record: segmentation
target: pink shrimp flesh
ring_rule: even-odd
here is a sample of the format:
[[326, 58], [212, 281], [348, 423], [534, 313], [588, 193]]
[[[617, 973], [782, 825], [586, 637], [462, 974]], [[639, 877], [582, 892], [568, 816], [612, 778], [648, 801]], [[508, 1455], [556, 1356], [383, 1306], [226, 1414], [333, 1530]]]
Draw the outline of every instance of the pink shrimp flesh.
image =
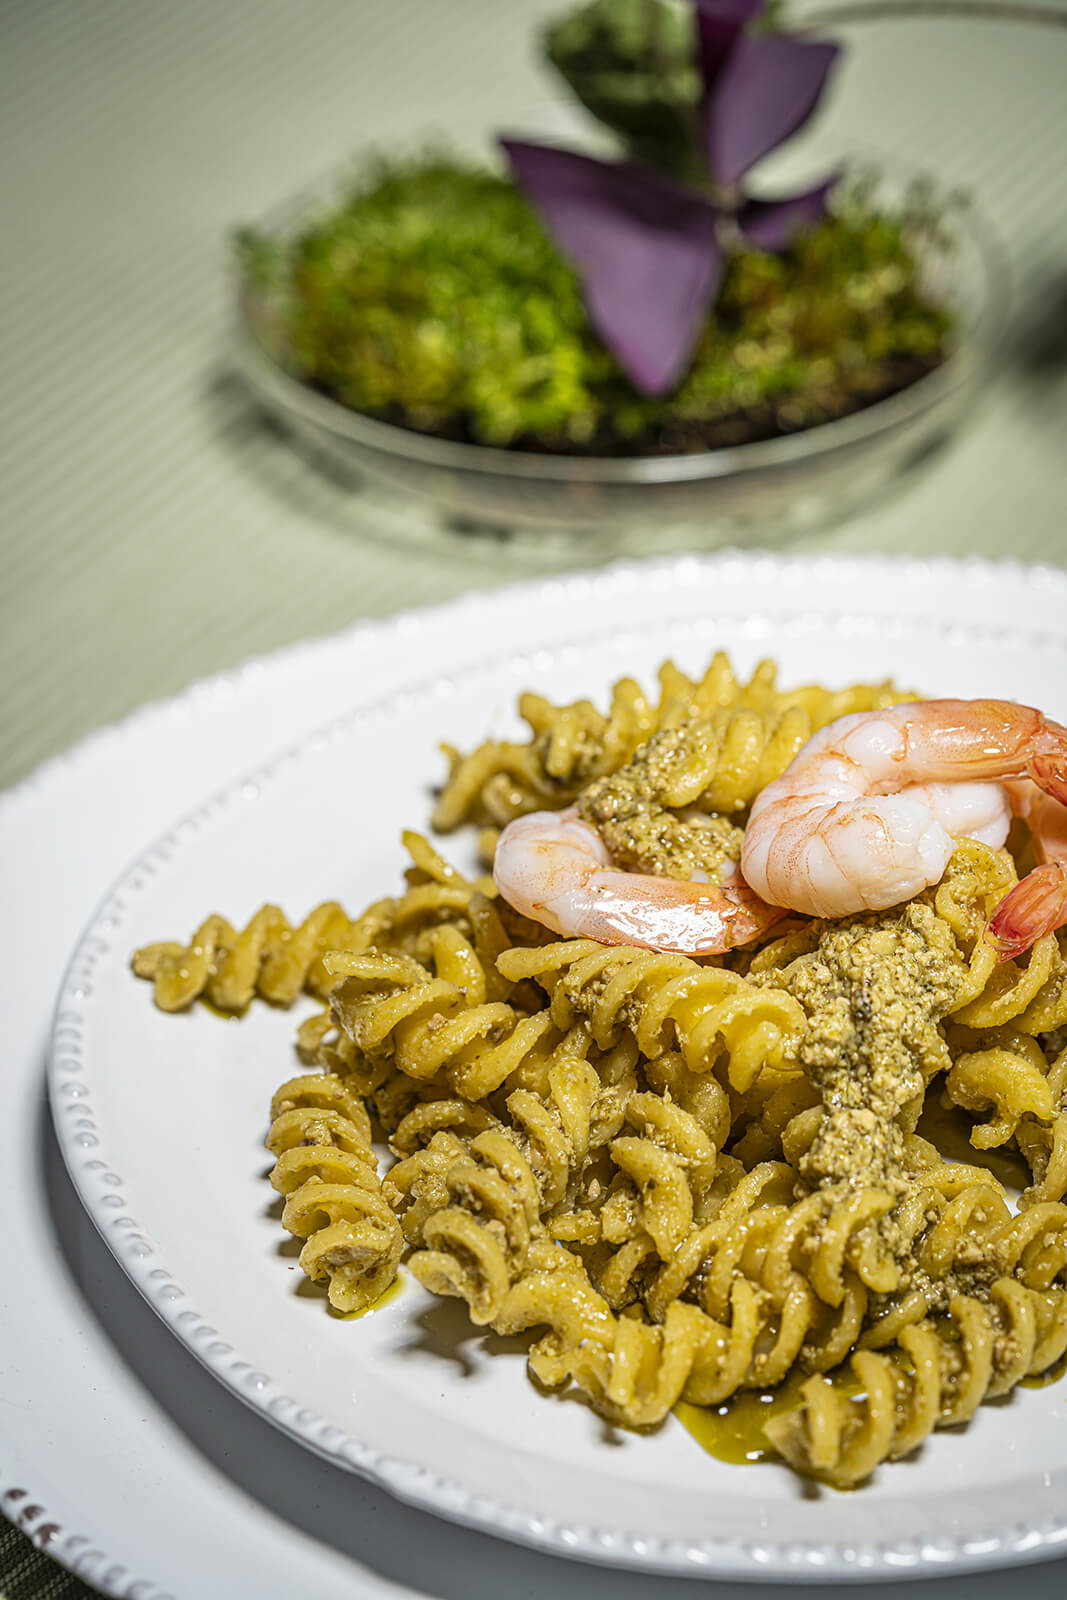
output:
[[1013, 810], [1027, 822], [1030, 828], [1039, 865], [1008, 893], [997, 907], [987, 926], [986, 934], [995, 946], [1002, 962], [1025, 952], [1035, 940], [1067, 923], [1067, 807], [1031, 782], [1012, 782], [1007, 785], [1010, 792]]
[[[751, 810], [740, 863], [747, 882], [763, 898], [815, 916], [832, 917], [899, 904], [943, 876], [956, 837], [975, 837], [994, 845], [1003, 844], [1009, 821], [1008, 795], [999, 780], [1027, 776], [1058, 805], [1067, 804], [1067, 731], [1036, 709], [1001, 700], [941, 700], [913, 702], [837, 720], [811, 738], [784, 773], [758, 795]], [[1019, 885], [1010, 936], [1033, 942], [1036, 912]]]
[[611, 854], [596, 830], [572, 808], [557, 812], [536, 812], [516, 819], [505, 828], [497, 844], [493, 874], [501, 895], [518, 911], [565, 937], [586, 937], [607, 944], [624, 944], [667, 953], [695, 956], [718, 954], [749, 942], [785, 915], [784, 909], [763, 903], [735, 870], [719, 885], [628, 872], [613, 868]]

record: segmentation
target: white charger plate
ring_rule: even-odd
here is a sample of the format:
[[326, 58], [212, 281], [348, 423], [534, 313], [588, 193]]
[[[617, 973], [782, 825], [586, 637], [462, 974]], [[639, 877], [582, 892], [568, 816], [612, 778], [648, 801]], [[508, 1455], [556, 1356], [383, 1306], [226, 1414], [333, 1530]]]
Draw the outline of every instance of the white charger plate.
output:
[[275, 760], [186, 819], [126, 874], [80, 944], [60, 1000], [51, 1083], [63, 1155], [94, 1221], [134, 1282], [206, 1367], [299, 1440], [443, 1515], [567, 1554], [662, 1571], [819, 1579], [961, 1570], [1054, 1554], [1066, 1541], [1067, 1421], [1058, 1389], [1028, 1392], [982, 1413], [968, 1431], [935, 1439], [916, 1461], [885, 1469], [869, 1489], [844, 1497], [807, 1488], [780, 1468], [728, 1469], [702, 1455], [677, 1425], [650, 1439], [607, 1433], [586, 1408], [539, 1398], [525, 1381], [517, 1349], [493, 1352], [467, 1333], [460, 1309], [433, 1301], [412, 1285], [384, 1310], [353, 1324], [329, 1319], [318, 1299], [295, 1293], [270, 1206], [261, 1139], [270, 1092], [289, 1071], [290, 1019], [262, 1010], [237, 1027], [204, 1014], [161, 1018], [125, 967], [132, 944], [189, 930], [209, 906], [240, 917], [269, 895], [298, 910], [333, 892], [353, 906], [395, 886], [398, 826], [424, 820], [438, 737], [473, 744], [489, 726], [506, 727], [515, 690], [530, 683], [558, 697], [600, 691], [623, 670], [646, 675], [667, 652], [694, 667], [721, 644], [744, 666], [769, 649], [782, 661], [784, 678], [846, 679], [890, 673], [932, 692], [1008, 694], [1063, 712], [1067, 698], [1063, 574], [945, 564], [728, 559], [690, 560], [529, 587], [456, 607], [457, 655], [476, 646], [472, 622], [528, 648], [418, 689], [439, 661], [448, 622], [424, 652], [417, 621], [409, 622], [398, 691]]

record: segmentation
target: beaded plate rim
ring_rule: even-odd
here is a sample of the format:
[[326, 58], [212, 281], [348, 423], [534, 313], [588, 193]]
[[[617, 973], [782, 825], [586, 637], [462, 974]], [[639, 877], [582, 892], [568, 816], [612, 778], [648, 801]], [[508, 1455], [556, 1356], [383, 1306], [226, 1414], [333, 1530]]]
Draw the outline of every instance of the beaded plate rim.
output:
[[[58, 1001], [48, 1068], [53, 1111], [61, 1152], [80, 1198], [116, 1258], [145, 1299], [207, 1368], [241, 1398], [310, 1448], [379, 1483], [400, 1498], [454, 1520], [559, 1554], [665, 1573], [818, 1581], [915, 1576], [949, 1570], [960, 1572], [1055, 1555], [1067, 1546], [1067, 1517], [1013, 1525], [975, 1541], [946, 1539], [851, 1546], [843, 1544], [782, 1545], [723, 1540], [689, 1543], [547, 1521], [524, 1509], [473, 1494], [460, 1483], [369, 1448], [281, 1392], [266, 1375], [252, 1371], [193, 1309], [134, 1220], [100, 1211], [103, 1194], [115, 1199], [115, 1175], [94, 1144], [78, 1144], [79, 1137], [98, 1138], [87, 1107], [75, 1118], [61, 1116], [60, 1091], [80, 1074], [81, 1017], [70, 1004], [87, 984], [117, 929], [114, 895], [136, 893], [206, 822], [324, 739], [340, 739], [387, 713], [389, 707], [440, 692], [433, 684], [398, 689], [305, 735], [189, 812], [134, 859], [94, 915], [73, 956]], [[199, 683], [170, 700], [143, 708], [121, 723], [90, 736], [0, 798], [0, 817], [74, 768], [90, 751], [153, 717], [184, 716], [199, 699], [232, 692], [245, 676], [305, 654], [370, 650], [384, 639], [446, 621], [472, 621], [479, 611], [518, 598], [565, 598], [572, 603], [589, 591], [625, 593], [652, 585], [665, 594], [685, 583], [748, 585], [755, 579], [806, 582], [820, 574], [869, 578], [881, 567], [899, 580], [975, 577], [984, 585], [1009, 581], [1046, 588], [1051, 583], [1067, 596], [1067, 573], [1053, 567], [974, 560], [891, 558], [780, 557], [728, 551], [712, 557], [686, 556], [516, 584], [355, 627], [324, 641], [307, 641]], [[937, 625], [937, 632], [968, 637], [1029, 638], [1020, 627], [955, 622]], [[819, 614], [858, 632], [887, 626], [886, 617], [840, 609]], [[461, 680], [534, 652], [529, 646], [457, 670]], [[72, 1538], [52, 1522], [55, 1555]], [[82, 1576], [98, 1576], [107, 1558], [99, 1563], [77, 1562]], [[1067, 634], [1043, 637], [1055, 649], [1067, 649]], [[151, 1594], [141, 1583], [116, 1592]]]

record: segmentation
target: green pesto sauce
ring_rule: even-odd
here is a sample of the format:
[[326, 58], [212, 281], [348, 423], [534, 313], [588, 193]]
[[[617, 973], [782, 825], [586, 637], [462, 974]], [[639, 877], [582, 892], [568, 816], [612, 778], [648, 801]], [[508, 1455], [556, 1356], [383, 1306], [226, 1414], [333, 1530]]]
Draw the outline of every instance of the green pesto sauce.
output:
[[590, 782], [575, 801], [580, 816], [598, 829], [615, 863], [620, 869], [689, 881], [696, 877], [717, 885], [740, 858], [744, 831], [720, 815], [669, 807], [665, 799], [695, 741], [711, 732], [698, 722], [680, 730], [662, 730], [652, 735], [625, 768]]
[[403, 1290], [403, 1273], [398, 1272], [397, 1276], [387, 1288], [371, 1303], [359, 1310], [347, 1313], [338, 1311], [333, 1306], [329, 1307], [330, 1315], [341, 1320], [352, 1321], [372, 1314], [392, 1303], [400, 1296]]
[[[674, 1406], [674, 1414], [700, 1446], [716, 1459], [731, 1465], [749, 1465], [781, 1459], [766, 1437], [763, 1425], [770, 1419], [799, 1408], [803, 1401], [802, 1388], [810, 1375], [794, 1371], [782, 1384], [770, 1389], [741, 1391], [719, 1405], [699, 1406], [681, 1400]], [[860, 1385], [846, 1370], [834, 1374], [835, 1386], [854, 1398], [862, 1393]]]
[[1028, 1388], [1039, 1389], [1060, 1381], [1067, 1375], [1067, 1352], [1057, 1362], [1043, 1373], [1031, 1375], [1021, 1380], [1020, 1386]]

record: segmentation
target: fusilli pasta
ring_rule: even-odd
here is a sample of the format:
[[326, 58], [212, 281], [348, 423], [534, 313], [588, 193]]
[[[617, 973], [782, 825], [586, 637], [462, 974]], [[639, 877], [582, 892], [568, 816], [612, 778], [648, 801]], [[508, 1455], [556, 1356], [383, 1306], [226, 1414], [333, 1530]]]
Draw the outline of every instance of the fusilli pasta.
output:
[[334, 1076], [306, 1075], [284, 1083], [271, 1102], [272, 1123], [266, 1143], [276, 1160], [271, 1176], [272, 1185], [285, 1199], [282, 1226], [304, 1241], [299, 1262], [310, 1279], [327, 1281], [330, 1304], [341, 1313], [365, 1309], [394, 1279], [404, 1243], [396, 1217], [383, 1199], [371, 1137], [370, 1122], [362, 1102]]
[[446, 746], [451, 772], [433, 814], [433, 827], [445, 833], [468, 821], [499, 826], [528, 811], [568, 805], [588, 783], [620, 770], [652, 735], [664, 730], [684, 730], [669, 788], [675, 806], [700, 802], [729, 815], [748, 806], [760, 788], [779, 775], [814, 731], [845, 713], [869, 710], [910, 698], [890, 683], [856, 685], [837, 693], [812, 684], [788, 692], [777, 688], [777, 668], [770, 659], [760, 662], [747, 682], [738, 679], [725, 653], [718, 652], [701, 678], [691, 679], [671, 661], [659, 670], [659, 697], [650, 701], [634, 678], [621, 678], [614, 686], [606, 715], [585, 698], [560, 707], [531, 692], [520, 696], [519, 712], [531, 731], [529, 742], [489, 741], [466, 757]]
[[[352, 918], [331, 900], [296, 925], [267, 905], [242, 930], [212, 915], [187, 944], [157, 943], [135, 953], [134, 972], [154, 982], [157, 1005], [175, 1011], [202, 996], [223, 1011], [240, 1011], [256, 996], [287, 1006], [303, 989], [328, 1004], [299, 1025], [297, 1050], [307, 1070], [277, 1091], [268, 1140], [285, 1228], [302, 1240], [300, 1263], [340, 1312], [366, 1309], [392, 1281], [403, 1252], [424, 1288], [463, 1300], [474, 1323], [507, 1335], [536, 1329], [528, 1366], [542, 1385], [572, 1386], [616, 1424], [656, 1427], [679, 1402], [716, 1408], [742, 1392], [796, 1383], [796, 1398], [765, 1421], [765, 1443], [796, 1470], [848, 1487], [1061, 1358], [1067, 1346], [1067, 1013], [1067, 934], [1046, 934], [1025, 957], [1000, 963], [983, 930], [1019, 874], [1013, 853], [962, 838], [940, 882], [899, 907], [830, 921], [793, 917], [750, 948], [701, 959], [553, 935], [497, 898], [492, 879], [463, 877], [420, 834], [407, 834], [406, 888]], [[452, 762], [433, 820], [444, 831], [469, 821], [489, 831], [528, 811], [572, 804], [604, 830], [614, 817], [620, 773], [651, 807], [653, 844], [712, 817], [698, 866], [735, 861], [747, 807], [817, 729], [841, 715], [903, 700], [892, 684], [780, 690], [770, 661], [742, 681], [721, 653], [697, 679], [666, 662], [654, 698], [628, 677], [615, 684], [608, 711], [523, 695], [527, 743], [491, 742]], [[1025, 1165], [1032, 1179], [1016, 1206], [992, 1169], [994, 1156]], [[934, 1113], [964, 1130], [958, 1160], [939, 1149]], [[384, 1135], [393, 1161], [381, 1177], [371, 1133]]]

